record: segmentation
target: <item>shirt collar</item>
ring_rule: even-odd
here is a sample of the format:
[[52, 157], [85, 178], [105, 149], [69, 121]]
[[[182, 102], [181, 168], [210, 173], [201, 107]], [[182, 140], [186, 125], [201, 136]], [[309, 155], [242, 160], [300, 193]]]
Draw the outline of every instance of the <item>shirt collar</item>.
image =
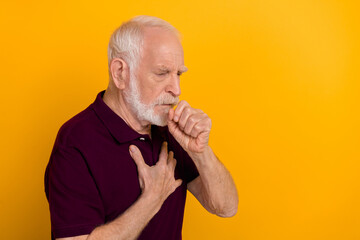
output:
[[[111, 109], [109, 108], [103, 100], [103, 96], [106, 90], [102, 90], [104, 91], [99, 92], [95, 100], [92, 105], [94, 110], [96, 114], [106, 127], [114, 138], [120, 143], [128, 142], [139, 138], [143, 138], [150, 139], [148, 134], [141, 134], [137, 132], [127, 125], [125, 121]], [[160, 135], [164, 136], [164, 132], [166, 127], [159, 127], [155, 125], [152, 125], [151, 128], [153, 140], [160, 132]]]

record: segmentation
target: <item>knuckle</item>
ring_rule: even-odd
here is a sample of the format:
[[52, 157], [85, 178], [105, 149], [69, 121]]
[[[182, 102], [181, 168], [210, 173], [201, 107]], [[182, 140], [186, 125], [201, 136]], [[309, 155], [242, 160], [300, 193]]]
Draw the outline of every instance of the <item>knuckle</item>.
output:
[[171, 179], [172, 176], [171, 175], [170, 171], [166, 171], [165, 176], [164, 174], [164, 179]]
[[183, 111], [184, 111], [185, 114], [189, 114], [191, 110], [191, 108], [187, 106], [188, 107], [185, 107]]
[[163, 173], [166, 172], [166, 165], [162, 164], [158, 166], [159, 170]]
[[189, 105], [187, 101], [185, 100], [181, 100], [179, 104], [184, 105]]
[[199, 130], [201, 130], [201, 125], [197, 124], [199, 125], [195, 125], [194, 128], [194, 129], [198, 131]]
[[165, 151], [165, 149], [163, 154], [165, 159], [167, 159], [169, 155], [167, 151]]
[[167, 159], [169, 154], [168, 153], [166, 149], [163, 149], [160, 154], [159, 158], [163, 158]]
[[192, 131], [190, 135], [195, 138], [199, 135], [196, 133], [198, 132]]
[[191, 124], [195, 123], [195, 121], [194, 117], [189, 117], [188, 122]]

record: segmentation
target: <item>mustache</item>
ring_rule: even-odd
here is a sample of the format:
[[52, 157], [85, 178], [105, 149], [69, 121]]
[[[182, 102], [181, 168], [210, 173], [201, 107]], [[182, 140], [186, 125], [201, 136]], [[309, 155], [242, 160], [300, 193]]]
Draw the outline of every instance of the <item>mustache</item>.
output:
[[155, 100], [154, 105], [169, 104], [175, 106], [179, 101], [179, 97], [174, 97], [170, 95], [161, 95], [163, 96], [159, 96], [158, 99]]

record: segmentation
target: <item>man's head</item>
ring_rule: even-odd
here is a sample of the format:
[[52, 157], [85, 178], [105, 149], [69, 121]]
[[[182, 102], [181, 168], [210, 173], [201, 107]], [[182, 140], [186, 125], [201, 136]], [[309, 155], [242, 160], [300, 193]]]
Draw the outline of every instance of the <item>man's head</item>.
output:
[[178, 102], [178, 97], [181, 93], [179, 83], [179, 76], [187, 70], [184, 63], [183, 51], [177, 30], [167, 22], [158, 18], [146, 16], [139, 16], [121, 25], [112, 35], [109, 44], [108, 53], [110, 84], [123, 94], [126, 103], [131, 111], [139, 121], [146, 121], [152, 124], [163, 126], [167, 124], [167, 114], [170, 108]]

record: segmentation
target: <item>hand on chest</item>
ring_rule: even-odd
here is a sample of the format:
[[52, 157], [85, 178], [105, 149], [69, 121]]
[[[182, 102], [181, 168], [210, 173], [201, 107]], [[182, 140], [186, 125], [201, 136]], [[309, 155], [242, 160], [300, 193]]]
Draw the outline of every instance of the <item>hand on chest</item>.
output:
[[[105, 210], [110, 216], [115, 216], [123, 212], [134, 203], [141, 193], [141, 192], [137, 167], [128, 150], [130, 145], [135, 145], [140, 150], [145, 163], [150, 166], [154, 166], [158, 161], [161, 148], [161, 142], [157, 142], [144, 138], [140, 138], [129, 142], [120, 144], [116, 143], [111, 148], [107, 147], [105, 152], [101, 150], [105, 148], [98, 146], [89, 157], [89, 167], [93, 175], [94, 180], [96, 184], [104, 204]], [[174, 173], [175, 179], [182, 178], [181, 164], [180, 157], [176, 151], [174, 156], [177, 160], [177, 164]], [[186, 185], [180, 187], [171, 195], [183, 195]], [[173, 151], [173, 148], [169, 145], [168, 151]]]

